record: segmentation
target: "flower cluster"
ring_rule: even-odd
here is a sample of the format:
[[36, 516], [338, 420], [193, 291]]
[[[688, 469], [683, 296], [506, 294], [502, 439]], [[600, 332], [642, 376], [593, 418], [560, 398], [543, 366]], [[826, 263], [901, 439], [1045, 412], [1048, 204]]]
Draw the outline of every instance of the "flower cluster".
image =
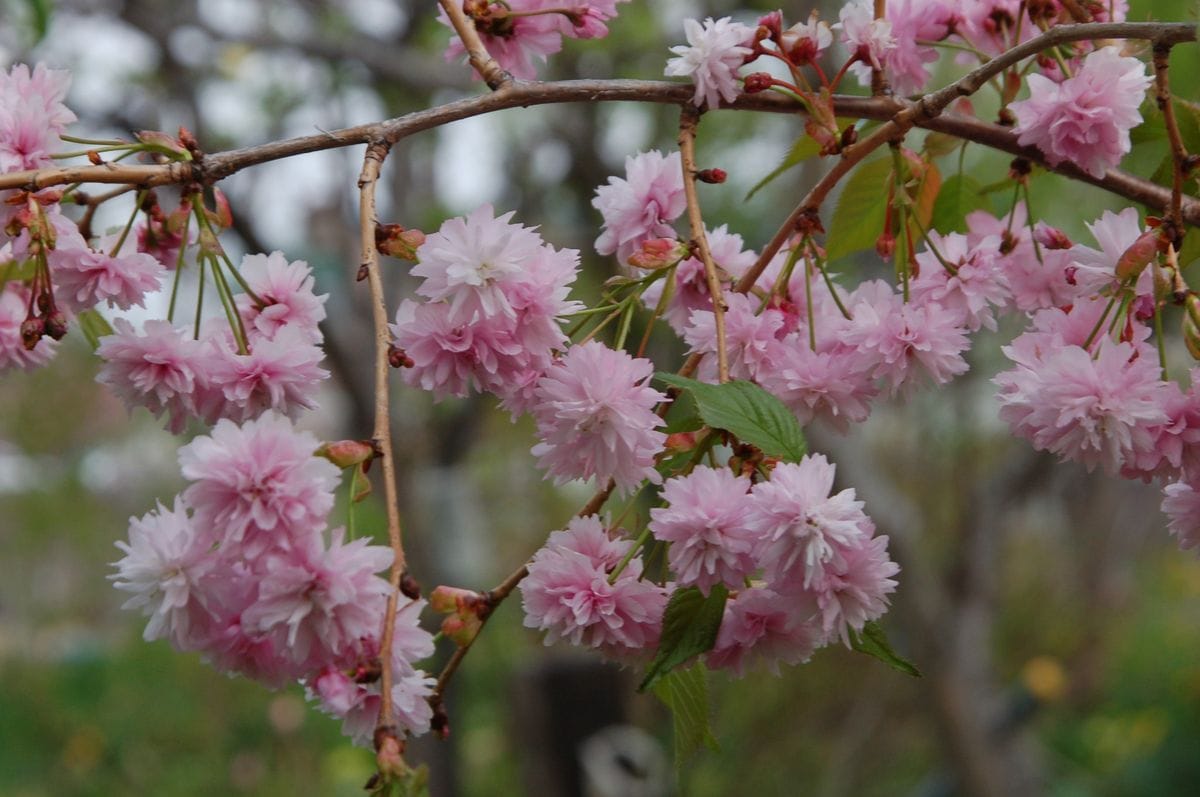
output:
[[[273, 412], [239, 425], [223, 418], [208, 436], [198, 437], [179, 451], [180, 467], [189, 485], [174, 501], [130, 522], [129, 541], [116, 544], [124, 553], [112, 578], [116, 587], [131, 594], [124, 608], [139, 608], [149, 619], [144, 634], [146, 640], [166, 639], [180, 651], [198, 651], [220, 671], [245, 675], [274, 688], [301, 679], [320, 700], [322, 708], [345, 718], [347, 733], [368, 744], [372, 706], [377, 713], [378, 686], [369, 679], [355, 679], [356, 673], [369, 670], [381, 654], [379, 641], [390, 585], [376, 574], [390, 565], [393, 551], [362, 539], [346, 540], [342, 529], [325, 530], [340, 472], [330, 461], [314, 456], [318, 441]], [[425, 701], [433, 682], [411, 664], [433, 653], [432, 637], [417, 625], [423, 602], [413, 601], [398, 616], [392, 657], [397, 675], [395, 700], [406, 728], [416, 734], [428, 729], [430, 714]]]

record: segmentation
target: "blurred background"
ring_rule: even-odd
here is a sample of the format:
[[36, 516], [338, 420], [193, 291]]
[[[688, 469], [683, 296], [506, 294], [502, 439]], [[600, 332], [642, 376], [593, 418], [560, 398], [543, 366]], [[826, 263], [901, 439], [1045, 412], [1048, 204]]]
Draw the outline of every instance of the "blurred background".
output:
[[[670, 717], [652, 698], [634, 696], [636, 674], [608, 668], [571, 650], [544, 647], [522, 624], [518, 600], [502, 606], [450, 690], [451, 740], [415, 743], [411, 759], [432, 763], [434, 795], [574, 794], [639, 794], [609, 780], [662, 780], [672, 793], [695, 795], [1193, 795], [1200, 789], [1200, 566], [1167, 535], [1156, 489], [1060, 466], [1011, 438], [997, 419], [990, 378], [1015, 325], [978, 340], [968, 376], [901, 406], [878, 406], [870, 421], [844, 437], [810, 428], [810, 445], [838, 462], [839, 485], [856, 487], [904, 570], [886, 626], [895, 646], [925, 672], [919, 681], [837, 647], [778, 677], [710, 678], [717, 749], [692, 757], [673, 786]], [[141, 638], [143, 618], [119, 609], [122, 599], [106, 578], [130, 518], [177, 493], [176, 440], [140, 410], [131, 416], [93, 381], [98, 363], [75, 334], [49, 367], [0, 379], [0, 795], [360, 794], [373, 757], [342, 740], [336, 722], [307, 708], [299, 688], [273, 693]], [[473, 93], [466, 69], [442, 59], [448, 31], [434, 21], [433, 3], [395, 0], [0, 0], [0, 66], [41, 59], [75, 74], [69, 105], [82, 119], [72, 133], [104, 135], [188, 126], [210, 152], [390, 117]], [[593, 192], [638, 149], [674, 147], [676, 116], [673, 108], [579, 104], [509, 111], [453, 124], [401, 142], [385, 165], [380, 219], [432, 231], [446, 218], [491, 201], [557, 244], [582, 250], [585, 268], [578, 295], [589, 297], [613, 266], [593, 253], [600, 217], [589, 205]], [[589, 494], [583, 487], [552, 488], [533, 466], [531, 424], [511, 422], [487, 400], [432, 402], [398, 382], [394, 430], [401, 451], [402, 507], [413, 572], [427, 590], [441, 582], [486, 589], [521, 563]], [[224, 181], [238, 223], [225, 242], [232, 253], [280, 250], [311, 263], [328, 300], [327, 365], [335, 375], [307, 426], [325, 438], [368, 436], [370, 427], [370, 337], [357, 284], [356, 189], [361, 147], [262, 165]], [[798, 118], [716, 112], [705, 117], [700, 133], [700, 165], [726, 168], [728, 183], [702, 188], [706, 216], [761, 246], [821, 166], [796, 168], [747, 202], [746, 191], [778, 163], [802, 129]], [[622, 5], [608, 40], [567, 43], [542, 71], [544, 77], [659, 77], [685, 17], [729, 14], [745, 4], [637, 0]], [[1105, 193], [1042, 174], [1033, 180], [1034, 214], [1089, 242], [1084, 223], [1121, 204]], [[1134, 0], [1129, 19], [1195, 20], [1190, 2]], [[982, 183], [1004, 180], [1009, 159], [969, 147], [966, 163]], [[1173, 56], [1177, 92], [1195, 94], [1196, 46]], [[838, 263], [851, 280], [880, 271], [874, 254]], [[668, 364], [683, 351], [669, 333], [655, 333], [654, 356]], [[409, 287], [402, 263], [389, 262], [393, 306]], [[1155, 150], [1129, 160], [1129, 169], [1149, 177], [1163, 155]], [[360, 510], [360, 527], [384, 529], [374, 500]], [[120, 223], [130, 208], [121, 205], [96, 227]], [[1007, 210], [1006, 190], [989, 196], [998, 214]], [[784, 15], [802, 20], [811, 7], [792, 4]]]

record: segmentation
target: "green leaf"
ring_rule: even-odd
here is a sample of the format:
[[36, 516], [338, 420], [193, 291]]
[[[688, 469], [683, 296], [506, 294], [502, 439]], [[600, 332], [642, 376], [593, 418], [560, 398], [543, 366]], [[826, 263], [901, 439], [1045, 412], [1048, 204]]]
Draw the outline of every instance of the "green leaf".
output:
[[711, 650], [715, 644], [729, 591], [722, 583], [714, 586], [706, 597], [695, 587], [677, 589], [670, 598], [664, 613], [659, 647], [637, 691], [643, 691], [653, 686], [672, 670], [693, 657]]
[[819, 154], [821, 146], [811, 137], [803, 133], [793, 144], [780, 164], [753, 187], [746, 196], [745, 200], [749, 200], [761, 189], [787, 171], [805, 161]]
[[10, 281], [26, 281], [32, 279], [36, 270], [36, 261], [32, 260], [16, 261], [14, 260], [0, 265], [0, 290]]
[[663, 676], [654, 686], [652, 692], [672, 711], [673, 721], [674, 753], [675, 768], [678, 775], [685, 760], [704, 746], [717, 750], [717, 743], [711, 731], [709, 720], [710, 713], [706, 669], [702, 664], [698, 663], [689, 668], [674, 671]]
[[746, 381], [733, 381], [718, 385], [709, 384], [672, 374], [659, 372], [655, 377], [661, 382], [691, 393], [695, 398], [701, 419], [709, 426], [730, 432], [743, 442], [756, 446], [767, 455], [797, 463], [806, 453], [806, 445], [802, 429], [794, 415], [781, 400], [757, 385]]
[[892, 160], [887, 157], [877, 157], [860, 164], [847, 180], [836, 204], [826, 239], [827, 260], [833, 262], [855, 252], [873, 248], [879, 236], [883, 231], [890, 182], [892, 178]]
[[88, 341], [94, 352], [98, 347], [100, 338], [113, 334], [114, 330], [109, 323], [100, 313], [93, 309], [88, 309], [78, 314], [76, 320], [82, 333]]
[[965, 216], [975, 210], [986, 209], [987, 201], [982, 192], [982, 185], [973, 177], [964, 173], [952, 175], [943, 182], [934, 205], [930, 228], [944, 234], [952, 232], [965, 232], [967, 228]]
[[672, 403], [665, 416], [666, 426], [662, 431], [667, 434], [695, 431], [701, 428], [704, 424], [699, 412], [695, 397], [691, 392], [685, 391], [680, 394]]
[[48, 31], [52, 12], [52, 3], [48, 0], [27, 0], [31, 15], [34, 35], [34, 43], [40, 42], [44, 38]]
[[892, 648], [881, 626], [875, 622], [867, 622], [860, 635], [852, 629], [848, 629], [852, 649], [874, 657], [887, 664], [894, 669], [914, 677], [922, 677], [921, 673], [916, 666], [896, 653]]

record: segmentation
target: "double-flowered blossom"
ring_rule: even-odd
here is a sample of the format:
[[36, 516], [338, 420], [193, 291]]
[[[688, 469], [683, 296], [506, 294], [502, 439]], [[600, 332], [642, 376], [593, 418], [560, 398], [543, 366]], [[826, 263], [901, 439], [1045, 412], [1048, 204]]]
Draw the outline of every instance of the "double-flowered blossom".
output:
[[669, 59], [665, 71], [666, 76], [691, 77], [695, 85], [694, 104], [700, 107], [717, 108], [721, 99], [731, 103], [738, 95], [738, 69], [753, 52], [752, 46], [755, 36], [755, 28], [733, 21], [728, 16], [715, 21], [710, 17], [702, 24], [693, 19], [686, 19], [684, 25], [688, 46], [681, 45], [670, 48], [676, 57]]
[[53, 70], [40, 63], [31, 71], [26, 64], [17, 64], [7, 72], [0, 71], [0, 173], [37, 169], [52, 164], [50, 156], [57, 148], [59, 137], [68, 125], [76, 120], [77, 116], [63, 104], [70, 84], [70, 74], [64, 70]]
[[305, 261], [289, 261], [282, 252], [274, 251], [268, 255], [260, 254], [245, 255], [238, 270], [258, 300], [247, 293], [239, 293], [236, 297], [236, 305], [245, 325], [262, 338], [273, 339], [281, 329], [294, 328], [315, 344], [324, 340], [318, 324], [326, 318], [324, 304], [329, 295], [315, 295], [313, 272]]
[[603, 216], [603, 231], [594, 244], [600, 255], [616, 254], [622, 264], [648, 240], [676, 236], [671, 223], [685, 211], [686, 205], [680, 154], [674, 151], [665, 157], [656, 149], [626, 158], [626, 178], [610, 177], [607, 185], [598, 187], [592, 204]]
[[396, 344], [413, 363], [405, 371], [406, 382], [432, 392], [438, 397], [465, 396], [472, 390], [490, 391], [505, 400], [505, 406], [517, 415], [530, 407], [533, 385], [550, 366], [555, 352], [567, 343], [558, 320], [580, 306], [566, 297], [578, 270], [579, 256], [577, 250], [559, 250], [545, 243], [533, 229], [511, 222], [512, 212], [497, 217], [489, 204], [464, 217], [447, 220], [438, 232], [428, 236], [416, 253], [420, 263], [411, 273], [424, 279], [416, 292], [429, 301], [404, 300], [398, 308], [392, 331]]
[[563, 638], [577, 645], [600, 648], [615, 656], [639, 655], [652, 650], [658, 639], [667, 596], [665, 588], [641, 577], [643, 563], [635, 557], [610, 584], [610, 573], [633, 543], [629, 540], [609, 541], [599, 519], [594, 516], [572, 519], [565, 530], [555, 533], [529, 564], [527, 576], [520, 584], [525, 614], [524, 626], [546, 631], [546, 645]]
[[1131, 147], [1129, 131], [1143, 120], [1138, 109], [1152, 80], [1146, 73], [1144, 64], [1136, 58], [1121, 55], [1118, 47], [1108, 46], [1088, 54], [1075, 75], [1057, 83], [1042, 75], [1032, 74], [1027, 78], [1030, 91], [1029, 99], [1012, 103], [1010, 107], [1017, 119], [1016, 131], [1019, 144], [1037, 146], [1052, 166], [1068, 161], [1096, 178], [1103, 177], [1107, 169], [1116, 166]]
[[539, 442], [532, 450], [542, 468], [559, 484], [575, 479], [597, 479], [602, 484], [612, 478], [619, 492], [628, 492], [647, 478], [656, 483], [660, 479], [654, 467], [654, 457], [662, 448], [667, 436], [657, 429], [664, 424], [653, 408], [666, 396], [647, 384], [654, 371], [652, 362], [613, 350], [595, 340], [571, 347], [537, 384], [533, 409]]
[[842, 7], [839, 13], [839, 22], [832, 27], [839, 32], [841, 41], [851, 52], [852, 56], [866, 65], [869, 73], [870, 69], [883, 69], [883, 63], [889, 52], [896, 48], [897, 42], [892, 30], [892, 23], [887, 19], [875, 19], [873, 0], [853, 0]]
[[1200, 546], [1200, 493], [1193, 480], [1186, 478], [1168, 485], [1163, 490], [1162, 512], [1167, 516], [1169, 531], [1177, 537], [1180, 548], [1187, 550]]
[[651, 509], [649, 527], [656, 539], [670, 542], [668, 561], [680, 586], [696, 586], [706, 595], [717, 583], [733, 589], [740, 589], [747, 577], [757, 569], [756, 550], [758, 546], [758, 535], [748, 522], [747, 513], [750, 507], [749, 478], [736, 475], [729, 470], [700, 466], [687, 475], [667, 480], [663, 485], [662, 499], [668, 506]]
[[895, 94], [906, 95], [917, 93], [925, 87], [930, 77], [928, 66], [939, 58], [935, 48], [918, 42], [938, 42], [947, 36], [954, 17], [953, 4], [939, 0], [888, 0], [885, 20], [890, 29], [891, 45], [887, 43], [882, 24], [867, 21], [867, 7], [872, 9], [870, 3], [853, 4], [850, 14], [843, 14], [842, 23], [848, 45], [861, 52], [864, 47], [869, 57], [854, 64], [850, 67], [862, 85], [870, 85], [872, 63], [871, 54], [877, 59]]
[[945, 313], [957, 318], [957, 325], [972, 333], [983, 327], [993, 331], [996, 327], [995, 311], [1004, 307], [1011, 298], [1007, 280], [998, 258], [1001, 241], [999, 237], [983, 239], [974, 244], [964, 235], [953, 233], [942, 236], [931, 232], [925, 249], [915, 256], [920, 271], [910, 281], [910, 295], [913, 302], [919, 305], [934, 303]]
[[807, 661], [816, 650], [825, 645], [828, 638], [815, 594], [781, 595], [768, 588], [756, 586], [743, 590], [727, 603], [714, 648], [706, 656], [708, 667], [728, 669], [740, 677], [749, 670], [761, 667], [778, 676], [780, 663], [792, 665]]

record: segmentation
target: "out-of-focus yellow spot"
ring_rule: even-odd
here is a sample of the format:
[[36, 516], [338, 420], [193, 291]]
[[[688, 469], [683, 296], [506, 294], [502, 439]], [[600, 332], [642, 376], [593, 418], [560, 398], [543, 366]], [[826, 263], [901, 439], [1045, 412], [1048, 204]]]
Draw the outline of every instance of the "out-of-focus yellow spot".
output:
[[1141, 712], [1133, 717], [1128, 730], [1128, 740], [1131, 746], [1140, 752], [1149, 753], [1159, 747], [1169, 731], [1169, 720], [1164, 710], [1152, 708]]
[[1066, 689], [1066, 678], [1064, 670], [1058, 660], [1049, 656], [1037, 656], [1027, 661], [1022, 671], [1022, 679], [1025, 686], [1040, 702], [1053, 702], [1059, 700], [1064, 696]]
[[242, 61], [251, 53], [251, 48], [246, 44], [232, 43], [222, 47], [217, 63], [218, 69], [224, 77], [232, 79], [236, 77]]
[[268, 704], [267, 713], [269, 722], [276, 731], [281, 734], [290, 734], [296, 731], [302, 726], [305, 716], [305, 707], [303, 702], [297, 697], [293, 695], [281, 695], [276, 697]]
[[83, 775], [92, 771], [99, 764], [104, 748], [104, 737], [97, 728], [90, 726], [83, 726], [68, 737], [62, 749], [61, 758], [63, 765], [76, 774]]

